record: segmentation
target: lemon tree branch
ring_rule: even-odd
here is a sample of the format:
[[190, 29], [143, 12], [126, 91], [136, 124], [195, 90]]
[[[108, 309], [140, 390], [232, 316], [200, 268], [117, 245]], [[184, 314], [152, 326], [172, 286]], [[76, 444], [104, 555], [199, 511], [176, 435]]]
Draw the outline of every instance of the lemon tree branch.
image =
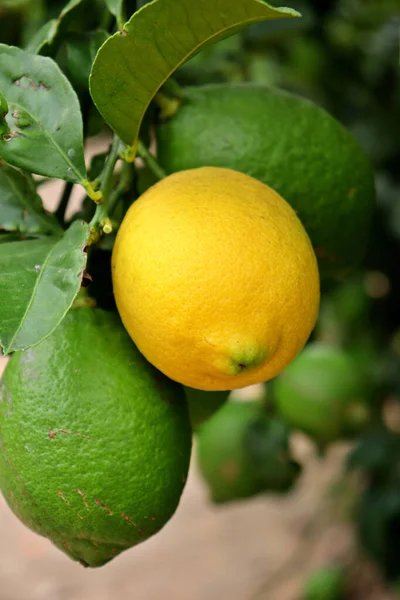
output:
[[139, 139], [137, 150], [138, 155], [142, 158], [145, 163], [158, 179], [162, 179], [166, 177], [166, 173], [158, 163], [154, 156], [150, 152], [146, 146]]
[[112, 179], [115, 166], [119, 158], [122, 145], [122, 143], [118, 137], [114, 136], [110, 152], [103, 171], [100, 177], [101, 190], [102, 194], [102, 200], [100, 204], [98, 204], [94, 215], [89, 225], [92, 233], [92, 243], [97, 237], [97, 229], [100, 228], [105, 233], [111, 233], [112, 227], [108, 215], [108, 205], [112, 189]]

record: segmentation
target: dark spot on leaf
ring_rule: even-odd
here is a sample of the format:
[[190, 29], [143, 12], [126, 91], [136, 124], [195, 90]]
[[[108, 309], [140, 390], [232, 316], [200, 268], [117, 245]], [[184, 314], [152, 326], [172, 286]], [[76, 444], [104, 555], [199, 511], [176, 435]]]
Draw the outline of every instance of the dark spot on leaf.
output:
[[49, 91], [49, 89], [46, 85], [41, 82], [36, 83], [30, 78], [25, 75], [22, 75], [21, 77], [13, 81], [13, 84], [24, 89], [31, 89], [37, 91]]
[[2, 139], [4, 140], [2, 141], [8, 142], [10, 141], [18, 135], [17, 132], [11, 132], [9, 133], [3, 134]]

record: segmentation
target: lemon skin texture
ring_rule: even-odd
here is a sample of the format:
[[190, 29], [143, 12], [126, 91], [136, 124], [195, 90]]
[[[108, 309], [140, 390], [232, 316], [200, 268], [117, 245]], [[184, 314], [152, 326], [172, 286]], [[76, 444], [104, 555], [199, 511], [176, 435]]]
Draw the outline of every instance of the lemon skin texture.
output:
[[5, 370], [0, 389], [0, 488], [12, 511], [31, 529], [48, 538], [71, 558], [91, 567], [101, 566], [123, 551], [145, 540], [160, 530], [173, 514], [178, 504], [187, 476], [191, 447], [191, 431], [182, 387], [166, 378], [149, 364], [137, 350], [115, 314], [86, 308], [71, 310], [52, 335], [31, 349], [13, 354]]
[[150, 362], [170, 378], [190, 387], [210, 391], [229, 390], [268, 380], [281, 371], [303, 347], [315, 323], [319, 305], [319, 277], [316, 259], [309, 238], [292, 208], [272, 189], [251, 177], [228, 169], [206, 167], [173, 174], [151, 187], [129, 209], [118, 232], [112, 258], [113, 289], [118, 309], [124, 325], [139, 349]]
[[319, 261], [321, 276], [342, 276], [356, 267], [365, 254], [375, 202], [374, 178], [370, 162], [361, 147], [347, 130], [326, 111], [312, 102], [295, 94], [257, 84], [216, 84], [186, 88], [183, 105], [171, 119], [157, 127], [157, 148], [158, 160], [167, 173], [204, 166], [226, 167], [243, 172], [271, 186], [295, 209], [312, 242]]

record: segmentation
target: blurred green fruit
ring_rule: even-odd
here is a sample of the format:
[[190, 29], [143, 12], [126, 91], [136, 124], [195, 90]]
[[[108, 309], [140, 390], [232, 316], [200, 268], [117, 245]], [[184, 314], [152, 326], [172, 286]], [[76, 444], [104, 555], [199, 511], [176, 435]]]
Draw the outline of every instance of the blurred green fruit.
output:
[[191, 451], [191, 430], [182, 387], [168, 379], [149, 364], [135, 347], [115, 314], [96, 309], [73, 309], [52, 335], [30, 350], [13, 354], [6, 368], [0, 387], [0, 487], [11, 509], [28, 527], [45, 536], [72, 558], [87, 566], [101, 566], [123, 551], [145, 540], [162, 528], [176, 510], [186, 479]]
[[310, 343], [301, 353], [278, 377], [274, 383], [274, 396], [278, 412], [289, 425], [306, 433], [317, 442], [322, 445], [358, 432], [364, 428], [370, 419], [368, 400], [370, 392], [368, 379], [349, 353], [341, 349], [320, 343]]
[[346, 573], [343, 567], [331, 565], [318, 569], [310, 575], [305, 585], [303, 593], [303, 600], [342, 600], [344, 597], [346, 581]]
[[300, 471], [299, 465], [291, 460], [288, 441], [288, 431], [284, 424], [270, 417], [262, 404], [256, 401], [243, 402], [231, 400], [224, 404], [215, 415], [198, 429], [198, 463], [202, 474], [208, 486], [211, 498], [214, 502], [221, 503], [247, 498], [266, 491], [285, 492], [293, 485]]
[[186, 88], [185, 101], [173, 118], [157, 127], [158, 160], [167, 173], [204, 166], [226, 167], [249, 174], [272, 187], [293, 206], [307, 231], [317, 254], [322, 274], [333, 275], [341, 274], [358, 264], [364, 254], [375, 197], [373, 174], [369, 162], [361, 148], [348, 131], [324, 110], [311, 102], [294, 94], [255, 84], [217, 84]]
[[228, 398], [230, 391], [223, 391], [209, 392], [188, 387], [184, 387], [185, 390], [187, 402], [192, 429], [197, 429], [200, 425], [211, 417], [225, 402]]
[[320, 312], [316, 329], [316, 333], [319, 339], [326, 342], [340, 345], [352, 343], [356, 336], [364, 335], [365, 331], [370, 329], [369, 317], [371, 308], [371, 298], [366, 295], [363, 278], [359, 275], [348, 279], [339, 285], [332, 291], [324, 296], [321, 303]]

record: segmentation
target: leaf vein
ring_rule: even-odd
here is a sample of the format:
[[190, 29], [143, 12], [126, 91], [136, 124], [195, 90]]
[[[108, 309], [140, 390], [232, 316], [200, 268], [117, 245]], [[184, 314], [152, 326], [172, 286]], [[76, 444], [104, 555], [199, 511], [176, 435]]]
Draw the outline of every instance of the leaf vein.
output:
[[35, 116], [29, 111], [24, 107], [18, 104], [13, 103], [14, 106], [18, 107], [28, 114], [32, 119], [40, 131], [42, 131], [49, 144], [55, 148], [58, 153], [69, 167], [73, 171], [77, 177], [79, 181], [83, 181], [86, 177], [80, 173], [80, 172], [77, 168], [72, 162], [59, 145], [53, 138], [47, 130]]

